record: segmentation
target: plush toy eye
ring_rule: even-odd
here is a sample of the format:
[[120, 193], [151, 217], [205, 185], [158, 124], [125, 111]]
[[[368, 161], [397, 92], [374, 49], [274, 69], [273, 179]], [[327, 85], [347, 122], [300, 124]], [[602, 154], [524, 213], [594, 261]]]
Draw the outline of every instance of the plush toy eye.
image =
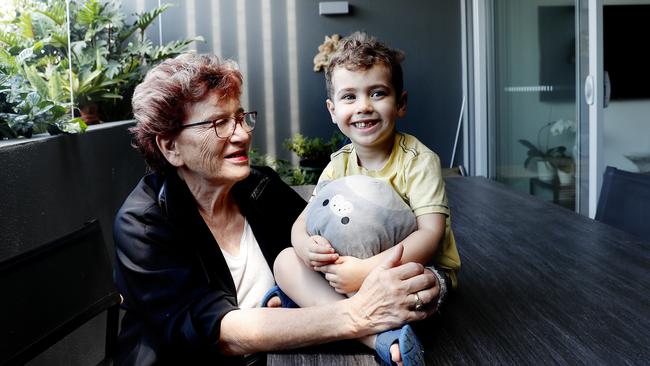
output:
[[327, 206], [329, 203], [329, 199], [325, 199], [327, 200], [324, 200], [322, 204], [323, 206]]
[[349, 223], [350, 219], [348, 217], [344, 217], [341, 219], [341, 223], [345, 225]]

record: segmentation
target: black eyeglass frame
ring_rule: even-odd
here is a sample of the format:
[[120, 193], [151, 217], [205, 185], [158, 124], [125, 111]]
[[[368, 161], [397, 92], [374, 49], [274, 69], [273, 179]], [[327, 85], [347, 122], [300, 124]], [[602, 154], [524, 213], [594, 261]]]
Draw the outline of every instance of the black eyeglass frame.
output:
[[[253, 131], [257, 123], [257, 111], [250, 111], [248, 112], [243, 112], [234, 116], [225, 118], [221, 118], [213, 120], [209, 120], [197, 122], [193, 122], [188, 124], [182, 125], [180, 129], [182, 130], [186, 128], [208, 124], [212, 124], [212, 126], [217, 137], [221, 139], [228, 139], [233, 135], [235, 130], [238, 123], [249, 133]], [[223, 137], [218, 134], [217, 129], [218, 122], [223, 121], [234, 120], [235, 120], [233, 127], [228, 136]], [[246, 123], [244, 127], [245, 118], [249, 115], [252, 116], [255, 121], [252, 127]]]

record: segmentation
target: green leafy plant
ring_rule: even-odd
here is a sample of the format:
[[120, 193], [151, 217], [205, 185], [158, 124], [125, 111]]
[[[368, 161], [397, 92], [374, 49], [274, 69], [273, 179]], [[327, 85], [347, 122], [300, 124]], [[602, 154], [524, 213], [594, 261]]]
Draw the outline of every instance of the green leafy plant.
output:
[[22, 73], [10, 76], [4, 74], [0, 79], [0, 137], [11, 138], [22, 136], [29, 138], [34, 133], [50, 132], [50, 134], [83, 132], [87, 126], [81, 118], [71, 118], [65, 105], [47, 97], [48, 93], [38, 91], [25, 81]]
[[319, 174], [315, 174], [315, 172], [309, 171], [303, 168], [292, 166], [289, 161], [281, 159], [276, 159], [266, 154], [260, 154], [256, 149], [251, 149], [249, 152], [249, 157], [251, 165], [264, 166], [268, 166], [275, 170], [281, 178], [286, 184], [294, 186], [297, 185], [304, 185], [315, 184], [319, 178]]
[[285, 140], [284, 145], [288, 150], [293, 152], [300, 158], [299, 167], [294, 169], [291, 173], [293, 185], [312, 184], [316, 184], [324, 168], [330, 160], [330, 155], [338, 149], [346, 137], [336, 131], [328, 141], [324, 140], [318, 137], [312, 138], [306, 137], [298, 133], [294, 134], [290, 139]]
[[[70, 54], [68, 54], [68, 34], [66, 22], [66, 0], [51, 0], [44, 2], [16, 0], [15, 17], [0, 23], [0, 128], [3, 137], [29, 136], [47, 130], [52, 133], [82, 131], [86, 128], [75, 118], [70, 118], [70, 109], [80, 110], [83, 119], [90, 123], [106, 120], [126, 119], [131, 115], [130, 100], [134, 88], [142, 79], [148, 70], [162, 60], [182, 53], [192, 41], [201, 41], [201, 37], [170, 42], [166, 45], [154, 46], [144, 33], [156, 18], [172, 5], [166, 4], [150, 11], [137, 14], [133, 22], [127, 25], [118, 0], [82, 0], [70, 2]], [[70, 94], [74, 95], [74, 107], [71, 103]]]
[[301, 164], [308, 166], [320, 166], [324, 167], [329, 161], [330, 155], [337, 150], [344, 139], [343, 135], [339, 133], [334, 133], [328, 141], [323, 140], [318, 137], [312, 138], [306, 137], [298, 133], [295, 133], [292, 138], [285, 140], [284, 145], [288, 150], [294, 152], [301, 160]]

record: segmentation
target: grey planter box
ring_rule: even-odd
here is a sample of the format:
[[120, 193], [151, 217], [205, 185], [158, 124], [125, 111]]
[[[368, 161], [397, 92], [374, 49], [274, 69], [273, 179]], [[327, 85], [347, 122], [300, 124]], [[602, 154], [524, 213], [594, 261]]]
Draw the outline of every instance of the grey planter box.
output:
[[[112, 246], [112, 236], [111, 230], [113, 216], [126, 196], [144, 173], [145, 165], [142, 158], [130, 145], [131, 138], [128, 129], [134, 121], [122, 121], [102, 124], [89, 128], [86, 133], [77, 135], [39, 136], [29, 139], [0, 141], [0, 159], [3, 168], [0, 172], [0, 184], [2, 191], [0, 202], [0, 225], [3, 229], [0, 244], [0, 260], [10, 257], [73, 231], [91, 218], [96, 218], [100, 221], [106, 242]], [[112, 247], [108, 250], [112, 256]]]

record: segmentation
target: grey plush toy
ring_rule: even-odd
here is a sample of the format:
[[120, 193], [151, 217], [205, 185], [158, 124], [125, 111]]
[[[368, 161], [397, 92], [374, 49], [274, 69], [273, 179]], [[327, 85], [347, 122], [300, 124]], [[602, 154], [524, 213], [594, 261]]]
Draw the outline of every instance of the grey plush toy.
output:
[[410, 208], [393, 189], [390, 185], [380, 180], [362, 175], [353, 175], [330, 181], [321, 182], [317, 187], [317, 194], [310, 202], [307, 209], [306, 223], [307, 231], [310, 235], [320, 235], [327, 239], [339, 255], [346, 256], [352, 256], [363, 259], [373, 256], [399, 243], [417, 228], [415, 216]]

